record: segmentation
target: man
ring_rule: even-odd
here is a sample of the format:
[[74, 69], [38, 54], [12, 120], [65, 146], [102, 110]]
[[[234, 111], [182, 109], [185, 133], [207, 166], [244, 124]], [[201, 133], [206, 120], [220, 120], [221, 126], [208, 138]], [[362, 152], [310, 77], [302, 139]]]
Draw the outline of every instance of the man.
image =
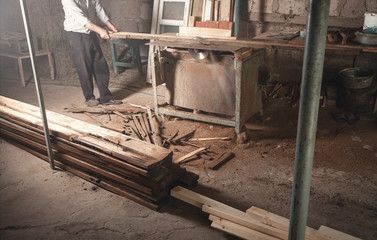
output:
[[[109, 69], [106, 61], [103, 55], [96, 33], [103, 39], [110, 39], [109, 33], [118, 32], [117, 28], [110, 22], [109, 18], [100, 4], [98, 0], [62, 0], [63, 9], [65, 14], [64, 27], [70, 46], [72, 58], [78, 74], [81, 86], [86, 102], [88, 106], [96, 106], [100, 104], [106, 105], [121, 104], [122, 102], [118, 100], [114, 100], [112, 95], [108, 87], [109, 83]], [[100, 95], [99, 102], [95, 97], [93, 91], [93, 75], [96, 82]], [[97, 18], [111, 31], [109, 31], [94, 23]]]

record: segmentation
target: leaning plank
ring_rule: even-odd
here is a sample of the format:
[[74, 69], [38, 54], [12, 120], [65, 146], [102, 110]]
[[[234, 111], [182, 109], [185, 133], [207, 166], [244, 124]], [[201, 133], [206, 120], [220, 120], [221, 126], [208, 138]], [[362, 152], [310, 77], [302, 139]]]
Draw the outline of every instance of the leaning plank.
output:
[[188, 158], [189, 158], [207, 149], [205, 148], [200, 148], [198, 149], [193, 151], [188, 154], [185, 155], [174, 161], [172, 162], [177, 163], [178, 163], [182, 162]]
[[209, 218], [212, 222], [211, 226], [218, 229], [229, 233], [236, 236], [240, 237], [244, 239], [255, 240], [278, 240], [278, 238], [273, 237], [254, 230], [237, 224], [232, 222], [225, 219], [220, 218], [213, 215], [212, 216], [211, 214]]
[[331, 239], [340, 240], [361, 240], [361, 239], [347, 234], [336, 230], [322, 225], [319, 229], [318, 232], [319, 233], [327, 236], [331, 238]]
[[[56, 124], [78, 132], [82, 134], [87, 134], [102, 138], [112, 142], [115, 144], [120, 145], [136, 153], [144, 154], [150, 156], [153, 160], [149, 161], [143, 168], [149, 169], [152, 165], [159, 164], [162, 159], [171, 158], [171, 151], [166, 149], [131, 138], [119, 133], [93, 125], [87, 123], [82, 121], [78, 120], [50, 111], [46, 111], [47, 118], [49, 122], [49, 124], [52, 123]], [[0, 103], [7, 106], [9, 108], [26, 113], [35, 117], [39, 117], [40, 115], [39, 108], [34, 106], [1, 96], [0, 97]]]
[[263, 224], [249, 216], [245, 213], [242, 216], [234, 214], [233, 213], [223, 209], [205, 205], [203, 205], [202, 210], [202, 211], [219, 217], [235, 223], [255, 230], [260, 232], [277, 238], [284, 239], [288, 239], [288, 232]]

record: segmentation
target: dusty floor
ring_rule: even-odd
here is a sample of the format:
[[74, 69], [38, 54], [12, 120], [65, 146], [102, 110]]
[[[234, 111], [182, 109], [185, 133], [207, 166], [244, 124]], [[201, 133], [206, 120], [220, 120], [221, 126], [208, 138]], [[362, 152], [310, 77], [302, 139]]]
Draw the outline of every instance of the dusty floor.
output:
[[[69, 173], [60, 171], [52, 171], [46, 163], [0, 138], [0, 239], [7, 239], [237, 239], [210, 227], [209, 217], [196, 208], [172, 198], [159, 212], [155, 212], [126, 199], [99, 188]], [[256, 206], [289, 218], [297, 117], [297, 108], [292, 108], [283, 100], [273, 100], [265, 107], [264, 117], [256, 118], [248, 124], [249, 142], [242, 144], [236, 144], [236, 137], [232, 128], [172, 118], [164, 120], [164, 131], [169, 132], [176, 128], [185, 129], [197, 128], [194, 137], [208, 137], [231, 136], [234, 140], [199, 143], [215, 152], [230, 148], [237, 156], [215, 172], [207, 168], [208, 158], [204, 156], [193, 160], [183, 166], [200, 175], [199, 184], [194, 190], [242, 210]], [[319, 122], [312, 179], [308, 225], [315, 228], [324, 225], [364, 239], [377, 239], [377, 121], [363, 118], [355, 124], [338, 123], [333, 120], [330, 113], [335, 107], [328, 106], [320, 109]], [[47, 109], [94, 123], [87, 115], [64, 112], [64, 108], [72, 104], [83, 105], [80, 88], [45, 84], [43, 90]], [[0, 94], [12, 98], [36, 105], [37, 101], [34, 84], [30, 83], [26, 88], [22, 88], [18, 80], [10, 80], [0, 79]], [[151, 104], [152, 98], [152, 89], [141, 84], [137, 84], [123, 89], [111, 89], [115, 96], [125, 102], [143, 105]], [[194, 150], [189, 146], [172, 146], [175, 158]], [[101, 116], [97, 120], [106, 121], [107, 117]], [[164, 93], [159, 91], [160, 96]]]

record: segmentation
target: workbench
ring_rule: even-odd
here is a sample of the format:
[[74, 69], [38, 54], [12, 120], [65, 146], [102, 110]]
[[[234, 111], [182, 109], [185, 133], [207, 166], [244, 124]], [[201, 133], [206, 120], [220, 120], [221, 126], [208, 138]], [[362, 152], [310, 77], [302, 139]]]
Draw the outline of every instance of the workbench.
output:
[[[250, 117], [261, 109], [261, 96], [258, 84], [258, 67], [262, 64], [264, 57], [265, 49], [288, 49], [303, 50], [305, 46], [305, 42], [304, 38], [297, 37], [287, 40], [282, 39], [269, 41], [258, 39], [243, 40], [232, 38], [197, 38], [182, 36], [163, 34], [148, 34], [138, 33], [121, 32], [112, 34], [110, 38], [117, 39], [138, 39], [151, 40], [150, 45], [160, 47], [165, 47], [181, 49], [197, 49], [213, 51], [227, 52], [233, 54], [234, 58], [235, 82], [235, 110], [232, 119], [221, 117], [198, 113], [194, 108], [192, 112], [178, 110], [172, 106], [162, 107], [157, 104], [157, 85], [167, 82], [162, 79], [156, 79], [156, 64], [152, 62], [152, 81], [154, 92], [154, 101], [156, 114], [162, 114], [196, 120], [235, 127], [235, 132], [239, 133], [243, 125]], [[377, 53], [377, 47], [354, 44], [340, 45], [342, 44], [326, 44], [326, 51], [351, 51], [356, 54], [363, 52], [370, 52]], [[159, 61], [162, 57], [154, 55], [150, 61]]]
[[[17, 59], [19, 72], [22, 85], [24, 87], [26, 86], [24, 73], [23, 64], [23, 59], [30, 58], [30, 55], [27, 53], [23, 54], [19, 53], [1, 52], [0, 51], [0, 56], [11, 58], [13, 59]], [[47, 51], [36, 51], [35, 54], [36, 57], [45, 56], [49, 57], [48, 58], [50, 71], [50, 76], [53, 81], [55, 78], [55, 70], [52, 57], [51, 52]]]

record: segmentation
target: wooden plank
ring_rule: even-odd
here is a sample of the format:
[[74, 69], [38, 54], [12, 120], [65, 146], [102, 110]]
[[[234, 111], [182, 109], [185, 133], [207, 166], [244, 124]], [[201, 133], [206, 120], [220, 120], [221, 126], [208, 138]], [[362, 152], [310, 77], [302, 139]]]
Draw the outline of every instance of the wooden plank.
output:
[[213, 170], [217, 170], [219, 168], [228, 161], [234, 157], [234, 153], [229, 151], [225, 151], [227, 152], [223, 152], [217, 159], [213, 161], [209, 164], [209, 168]]
[[186, 159], [191, 157], [207, 149], [205, 148], [200, 148], [198, 149], [197, 149], [185, 155], [174, 161], [172, 162], [176, 163], [180, 163], [186, 160]]
[[179, 35], [182, 36], [192, 36], [211, 37], [232, 37], [232, 31], [228, 29], [209, 28], [199, 27], [190, 27], [180, 26], [179, 29]]
[[263, 224], [247, 215], [246, 213], [242, 216], [240, 216], [226, 210], [224, 210], [220, 208], [216, 208], [211, 206], [203, 205], [202, 210], [202, 211], [219, 217], [238, 224], [255, 230], [274, 237], [286, 240], [288, 239], [288, 232]]
[[319, 233], [327, 236], [331, 238], [331, 239], [340, 240], [361, 240], [361, 239], [347, 234], [339, 231], [322, 225], [319, 229], [318, 232]]
[[254, 230], [232, 222], [225, 219], [220, 218], [213, 215], [209, 215], [211, 216], [209, 218], [212, 222], [211, 226], [218, 229], [226, 232], [244, 239], [255, 240], [278, 240], [278, 238], [273, 237]]

